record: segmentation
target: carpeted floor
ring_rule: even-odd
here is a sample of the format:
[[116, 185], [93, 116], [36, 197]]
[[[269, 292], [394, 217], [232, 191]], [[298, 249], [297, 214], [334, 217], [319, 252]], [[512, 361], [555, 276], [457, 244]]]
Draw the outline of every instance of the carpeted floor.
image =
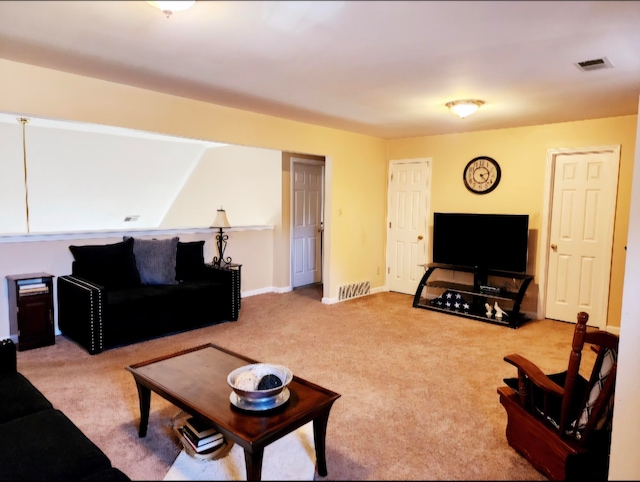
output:
[[286, 365], [296, 375], [342, 394], [331, 410], [327, 431], [327, 454], [328, 476], [324, 479], [315, 474], [317, 480], [546, 480], [507, 444], [505, 436], [506, 415], [495, 391], [505, 377], [515, 375], [514, 368], [503, 361], [504, 355], [517, 352], [536, 362], [544, 371], [558, 371], [566, 367], [574, 325], [548, 320], [533, 321], [514, 329], [412, 307], [412, 296], [395, 293], [381, 293], [330, 305], [320, 303], [317, 287], [314, 293], [304, 289], [282, 294], [269, 293], [243, 299], [239, 320], [119, 348], [93, 356], [61, 336], [53, 346], [18, 353], [18, 367], [54, 404], [68, 415], [110, 458], [113, 464], [135, 480], [163, 480], [182, 449], [170, 427], [177, 407], [152, 394], [148, 435], [138, 439], [139, 405], [135, 384], [126, 366], [180, 350], [210, 342], [261, 361]]

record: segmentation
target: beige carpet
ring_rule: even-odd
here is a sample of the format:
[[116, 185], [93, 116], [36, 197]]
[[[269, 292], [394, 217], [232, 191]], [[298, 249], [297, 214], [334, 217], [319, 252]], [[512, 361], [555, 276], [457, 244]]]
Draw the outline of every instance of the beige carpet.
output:
[[[314, 448], [312, 422], [296, 430], [266, 447], [264, 453], [262, 472], [262, 480], [274, 481], [281, 480], [314, 480], [316, 458]], [[246, 469], [243, 449], [235, 443], [228, 454], [219, 459], [210, 461], [198, 459], [191, 456], [183, 450], [176, 459], [163, 480], [246, 480]]]
[[239, 320], [111, 350], [93, 356], [63, 337], [57, 337], [53, 346], [18, 353], [18, 368], [110, 457], [114, 465], [135, 480], [163, 480], [182, 449], [170, 426], [177, 408], [152, 393], [148, 435], [140, 440], [137, 434], [140, 413], [136, 385], [126, 366], [194, 346], [211, 342], [258, 360], [285, 365], [297, 375], [341, 394], [331, 410], [327, 430], [327, 479], [315, 475], [315, 480], [538, 480], [545, 479], [508, 445], [505, 436], [506, 415], [495, 390], [506, 376], [515, 376], [515, 369], [502, 360], [507, 353], [519, 353], [534, 361], [545, 371], [559, 371], [566, 368], [574, 325], [548, 320], [534, 321], [514, 329], [412, 307], [412, 296], [393, 293], [380, 293], [331, 305], [320, 304], [317, 291], [297, 290], [282, 294], [269, 293], [243, 299]]

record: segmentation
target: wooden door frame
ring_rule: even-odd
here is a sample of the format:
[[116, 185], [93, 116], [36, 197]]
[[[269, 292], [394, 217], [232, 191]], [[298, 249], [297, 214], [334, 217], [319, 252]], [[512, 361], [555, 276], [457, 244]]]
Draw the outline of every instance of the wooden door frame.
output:
[[[390, 160], [388, 164], [387, 185], [387, 202], [386, 206], [385, 243], [385, 260], [386, 264], [384, 272], [384, 276], [385, 282], [384, 287], [385, 291], [389, 291], [389, 286], [388, 279], [392, 258], [390, 250], [389, 235], [390, 209], [390, 193], [391, 177], [393, 166], [400, 164], [420, 163], [426, 165], [427, 169], [427, 181], [426, 186], [427, 192], [425, 198], [425, 234], [426, 238], [425, 242], [431, 246], [432, 242], [429, 237], [429, 222], [431, 218], [431, 189], [432, 167], [432, 158], [428, 157], [418, 158]], [[425, 253], [425, 263], [429, 263], [429, 252]]]
[[290, 259], [289, 266], [289, 277], [291, 290], [295, 289], [293, 281], [294, 277], [294, 217], [294, 186], [295, 182], [294, 173], [294, 163], [321, 166], [321, 180], [322, 184], [321, 189], [322, 198], [321, 207], [321, 221], [323, 226], [323, 230], [320, 237], [320, 283], [323, 284], [323, 293], [325, 276], [324, 270], [326, 242], [325, 244], [326, 225], [325, 221], [326, 205], [325, 207], [326, 197], [325, 188], [326, 184], [325, 179], [326, 161], [316, 160], [297, 157], [292, 154], [290, 158], [290, 191], [289, 216], [290, 220], [289, 225], [289, 231], [290, 235], [289, 246]]
[[[556, 158], [561, 154], [602, 153], [612, 154], [617, 158], [615, 178], [618, 179], [620, 163], [620, 145], [601, 146], [578, 148], [552, 148], [547, 150], [547, 156], [543, 206], [538, 249], [538, 265], [536, 276], [538, 283], [538, 294], [537, 319], [544, 319], [546, 315], [546, 305], [548, 281], [547, 279], [549, 263], [550, 249], [549, 243], [551, 227], [551, 216], [553, 192], [553, 181], [555, 176]], [[610, 287], [610, 280], [608, 286], [605, 312], [608, 310]], [[619, 182], [616, 182], [614, 199], [617, 199], [618, 186]]]

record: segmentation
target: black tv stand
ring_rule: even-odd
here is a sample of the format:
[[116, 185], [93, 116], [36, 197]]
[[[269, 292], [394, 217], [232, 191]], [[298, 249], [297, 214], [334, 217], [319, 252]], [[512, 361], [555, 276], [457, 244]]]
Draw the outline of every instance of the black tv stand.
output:
[[[414, 297], [413, 307], [432, 310], [516, 328], [529, 319], [520, 312], [520, 307], [527, 288], [534, 277], [524, 273], [483, 269], [445, 264], [431, 263], [424, 265], [426, 270], [419, 284]], [[473, 273], [473, 285], [441, 280], [428, 280], [437, 269]], [[498, 278], [507, 278], [520, 281], [519, 287], [508, 289], [494, 286], [489, 283], [489, 277]], [[428, 288], [436, 288], [441, 290], [441, 296], [448, 296], [454, 299], [450, 302], [439, 297], [427, 299], [423, 292]], [[492, 307], [495, 302], [501, 303], [500, 307], [507, 313], [501, 318], [493, 310], [491, 316], [487, 316], [486, 302]], [[463, 301], [458, 303], [455, 298]]]

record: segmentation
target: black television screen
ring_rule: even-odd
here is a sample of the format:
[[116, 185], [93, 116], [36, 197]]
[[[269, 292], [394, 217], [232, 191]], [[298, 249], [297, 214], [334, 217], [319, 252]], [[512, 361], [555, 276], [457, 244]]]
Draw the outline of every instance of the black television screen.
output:
[[528, 215], [494, 214], [438, 213], [434, 213], [433, 238], [433, 262], [476, 268], [480, 270], [490, 269], [525, 273], [527, 269], [528, 239]]

